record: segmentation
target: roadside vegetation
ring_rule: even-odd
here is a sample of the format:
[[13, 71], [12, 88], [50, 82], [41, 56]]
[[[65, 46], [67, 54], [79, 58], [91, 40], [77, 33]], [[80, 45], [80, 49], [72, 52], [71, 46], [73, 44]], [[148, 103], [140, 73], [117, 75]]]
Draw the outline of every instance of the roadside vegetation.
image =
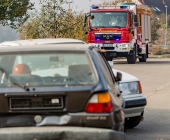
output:
[[22, 39], [29, 38], [60, 38], [58, 37], [67, 38], [75, 38], [86, 41], [87, 40], [82, 26], [83, 22], [83, 14], [82, 12], [78, 13], [65, 10], [63, 7], [64, 4], [66, 4], [66, 1], [60, 0], [52, 0], [54, 1], [48, 0], [42, 0], [41, 3], [41, 9], [40, 11], [36, 11], [36, 13], [31, 15], [30, 19], [22, 26], [17, 30], [20, 32], [20, 33], [19, 37]]

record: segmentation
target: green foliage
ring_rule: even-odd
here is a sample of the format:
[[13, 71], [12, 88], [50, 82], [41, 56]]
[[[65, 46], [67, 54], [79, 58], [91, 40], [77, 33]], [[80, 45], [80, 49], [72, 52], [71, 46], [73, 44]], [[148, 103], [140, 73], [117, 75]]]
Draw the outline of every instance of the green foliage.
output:
[[63, 8], [63, 4], [67, 3], [65, 2], [67, 1], [59, 0], [41, 0], [41, 6], [42, 4], [41, 12], [38, 14], [31, 16], [30, 20], [23, 25], [19, 30], [21, 39], [30, 38], [57, 38], [62, 37], [75, 38], [80, 39], [86, 41], [86, 35], [84, 35], [84, 32], [82, 26], [83, 20], [83, 16], [81, 13], [77, 14], [74, 12], [72, 13], [67, 11]]
[[152, 10], [151, 19], [151, 38], [153, 42], [159, 38], [159, 36], [157, 32], [157, 31], [161, 26], [160, 22], [159, 21], [156, 17], [156, 13]]
[[29, 17], [28, 10], [32, 10], [33, 9], [33, 5], [35, 4], [32, 3], [28, 1], [30, 0], [1, 0], [0, 5], [0, 25], [6, 26], [7, 25], [8, 25], [13, 28], [16, 28], [24, 23]]

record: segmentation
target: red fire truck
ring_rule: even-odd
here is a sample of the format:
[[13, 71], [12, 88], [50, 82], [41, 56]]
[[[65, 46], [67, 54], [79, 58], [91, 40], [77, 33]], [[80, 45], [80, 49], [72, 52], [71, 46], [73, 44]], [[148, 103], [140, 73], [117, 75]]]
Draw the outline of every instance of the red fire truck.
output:
[[149, 52], [149, 48], [151, 41], [151, 10], [148, 6], [144, 5], [138, 5], [132, 2], [123, 2], [121, 3], [117, 3], [116, 5], [112, 6], [94, 6], [96, 5], [91, 6], [91, 8], [90, 13], [85, 14], [84, 21], [84, 28], [88, 23], [88, 31], [86, 32], [88, 36], [88, 43], [95, 45], [106, 51], [105, 55], [106, 55], [107, 60], [113, 60], [113, 58], [127, 58], [128, 65], [129, 64], [133, 64], [136, 62], [137, 58], [139, 58], [139, 62], [146, 62]]

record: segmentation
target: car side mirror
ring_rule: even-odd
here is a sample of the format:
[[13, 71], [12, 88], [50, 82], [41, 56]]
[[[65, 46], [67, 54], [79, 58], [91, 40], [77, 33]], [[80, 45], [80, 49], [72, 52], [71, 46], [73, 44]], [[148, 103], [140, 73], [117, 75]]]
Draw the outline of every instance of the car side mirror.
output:
[[137, 15], [134, 15], [134, 22], [137, 22]]
[[84, 16], [83, 27], [86, 27], [87, 18], [86, 13]]
[[83, 27], [86, 27], [86, 23], [83, 23]]
[[116, 81], [121, 81], [122, 79], [122, 73], [118, 72], [117, 71], [116, 77]]
[[132, 27], [131, 27], [128, 29], [129, 33], [132, 29]]

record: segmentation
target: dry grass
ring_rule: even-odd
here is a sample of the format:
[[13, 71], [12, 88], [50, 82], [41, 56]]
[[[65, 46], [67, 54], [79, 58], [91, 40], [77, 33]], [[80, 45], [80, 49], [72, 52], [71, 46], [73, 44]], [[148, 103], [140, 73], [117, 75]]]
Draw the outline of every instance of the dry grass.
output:
[[156, 46], [153, 45], [150, 49], [150, 54], [153, 55], [159, 55], [170, 54], [170, 49], [169, 48], [167, 49], [161, 48], [163, 47], [158, 45]]

